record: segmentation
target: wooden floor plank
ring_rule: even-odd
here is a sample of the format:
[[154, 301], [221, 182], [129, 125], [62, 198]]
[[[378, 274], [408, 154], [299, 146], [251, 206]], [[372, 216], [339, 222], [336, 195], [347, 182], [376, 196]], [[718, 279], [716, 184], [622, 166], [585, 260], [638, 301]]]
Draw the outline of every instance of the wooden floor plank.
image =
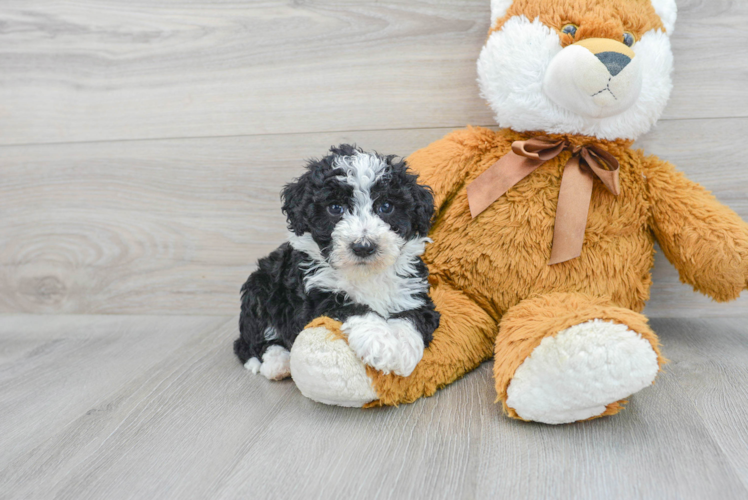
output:
[[672, 360], [666, 369], [691, 400], [710, 433], [725, 453], [744, 483], [748, 488], [748, 387], [748, 321], [744, 318], [725, 318], [708, 320], [658, 319], [652, 322], [666, 347], [666, 355]]
[[[205, 139], [7, 147], [1, 148], [0, 216], [0, 312], [170, 314], [235, 314], [238, 310], [238, 290], [258, 258], [269, 252], [285, 239], [286, 227], [280, 208], [279, 194], [282, 185], [301, 173], [305, 158], [323, 155], [330, 145], [348, 141], [385, 153], [408, 154], [447, 134], [450, 129], [414, 130]], [[656, 131], [638, 144], [648, 152], [666, 157], [748, 220], [748, 180], [741, 151], [733, 146], [748, 137], [748, 119], [665, 121]], [[655, 270], [655, 283], [648, 311], [652, 316], [729, 315], [748, 310], [748, 295], [735, 304], [715, 304], [680, 284], [672, 267], [661, 258]]]
[[[694, 388], [709, 390], [706, 380], [682, 379], [683, 372], [672, 370], [671, 365], [679, 365], [682, 356], [695, 355], [680, 334], [684, 326], [703, 339], [716, 337], [732, 339], [729, 344], [735, 357], [748, 359], [748, 349], [735, 346], [735, 327], [745, 319], [731, 321], [679, 319], [660, 319], [653, 322], [653, 328], [662, 338], [664, 354], [672, 360], [653, 387], [644, 390], [633, 397], [624, 412], [613, 418], [557, 427], [508, 421], [506, 427], [489, 427], [492, 433], [483, 439], [481, 477], [494, 477], [494, 481], [484, 481], [475, 498], [673, 498], [740, 498], [745, 494], [738, 481], [745, 483], [745, 470], [735, 466], [735, 459], [720, 443], [721, 439], [742, 441], [748, 437], [748, 429], [725, 426], [715, 434], [704, 421], [688, 393]], [[748, 380], [748, 374], [743, 370], [715, 383], [723, 392], [730, 393], [733, 385]], [[507, 479], [504, 469], [508, 464], [517, 464], [518, 470]], [[734, 412], [737, 407], [714, 407], [715, 413]], [[713, 353], [722, 352], [723, 341], [717, 343]], [[487, 457], [511, 457], [504, 461], [491, 461]], [[742, 336], [748, 335], [748, 329], [742, 326]], [[736, 396], [741, 397], [745, 391], [741, 389]]]
[[[50, 426], [43, 441], [17, 455], [0, 477], [0, 491], [14, 491], [18, 497], [41, 498], [56, 496], [63, 498], [101, 498], [94, 491], [102, 486], [98, 480], [103, 474], [110, 478], [108, 485], [114, 497], [163, 498], [147, 494], [153, 488], [163, 490], [165, 480], [169, 492], [173, 486], [173, 497], [191, 496], [190, 485], [200, 486], [204, 474], [210, 474], [210, 455], [221, 455], [222, 417], [240, 426], [235, 430], [249, 429], [245, 425], [259, 425], [282, 401], [276, 386], [272, 401], [263, 402], [262, 397], [268, 386], [247, 387], [242, 381], [247, 380], [246, 372], [233, 357], [231, 345], [236, 329], [236, 318], [210, 318], [208, 324], [191, 317], [164, 317], [154, 322], [152, 318], [140, 318], [126, 337], [110, 334], [121, 351], [137, 344], [160, 355], [158, 365], [135, 365], [126, 384], [122, 384], [106, 372], [99, 374], [102, 383], [108, 386], [108, 392], [96, 394], [97, 399], [70, 421]], [[45, 380], [61, 402], [69, 398], [84, 400], [89, 383], [63, 372], [48, 374]], [[181, 449], [192, 446], [190, 459], [196, 464], [190, 475], [182, 475]], [[232, 406], [227, 409], [223, 403], [227, 397], [242, 401], [246, 397], [255, 403], [249, 408]], [[216, 352], [234, 368], [214, 363]], [[198, 438], [206, 425], [210, 427], [205, 443]], [[109, 363], [127, 365], [127, 355]], [[191, 398], [180, 398], [180, 391], [194, 391]], [[37, 405], [47, 404], [48, 397], [31, 401]], [[135, 479], [131, 474], [134, 468], [142, 474]], [[154, 332], [153, 323], [161, 323], [162, 328]], [[285, 392], [294, 388], [291, 384], [285, 384]], [[50, 417], [43, 410], [37, 409], [41, 416]], [[180, 347], [176, 350], [169, 346], [178, 342]], [[92, 348], [91, 358], [99, 354]], [[214, 421], [210, 413], [215, 413], [218, 419]]]
[[[474, 498], [469, 492], [474, 489], [474, 471], [469, 469], [480, 448], [481, 426], [487, 423], [477, 418], [477, 410], [483, 406], [497, 410], [484, 390], [488, 365], [483, 370], [428, 399], [413, 405], [367, 411], [329, 408], [307, 401], [296, 401], [291, 412], [279, 416], [269, 431], [273, 434], [255, 445], [221, 485], [216, 498], [228, 499], [237, 497], [306, 498]], [[298, 481], [288, 481], [290, 470], [301, 475]], [[308, 425], [299, 426], [302, 420]]]
[[202, 338], [206, 330], [224, 324], [228, 319], [219, 317], [126, 317], [54, 316], [2, 315], [0, 321], [0, 391], [1, 396], [0, 415], [3, 430], [0, 434], [0, 469], [22, 453], [34, 449], [75, 420], [81, 418], [88, 423], [98, 415], [105, 416], [123, 401], [110, 399], [113, 391], [139, 380], [143, 372], [156, 369], [165, 357]]
[[[660, 319], [653, 323], [672, 362], [654, 386], [634, 396], [625, 411], [616, 417], [563, 426], [528, 424], [504, 418], [495, 404], [490, 362], [436, 395], [409, 405], [364, 411], [323, 406], [303, 398], [291, 381], [274, 383], [248, 373], [233, 357], [230, 344], [236, 334], [235, 318], [94, 317], [0, 316], [0, 344], [14, 345], [0, 357], [0, 409], [15, 406], [34, 410], [38, 419], [51, 419], [39, 442], [24, 441], [19, 415], [0, 411], [0, 427], [19, 429], [1, 444], [16, 451], [0, 469], [0, 498], [338, 498], [355, 496], [369, 498], [711, 498], [738, 499], [748, 495], [745, 446], [748, 434], [743, 418], [748, 380], [745, 320]], [[66, 367], [102, 363], [101, 338], [111, 338], [112, 350], [124, 353], [109, 364], [133, 367], [130, 378], [124, 378], [118, 368], [98, 373], [99, 381], [91, 381], [91, 373], [75, 374]], [[60, 370], [38, 370], [55, 351], [35, 348], [61, 339], [88, 339], [69, 360], [61, 347], [56, 348]], [[64, 401], [78, 412], [75, 418], [57, 419], [55, 413]], [[159, 362], [132, 363], [133, 352], [143, 351]], [[19, 347], [17, 337], [28, 333], [29, 344]], [[32, 365], [25, 371], [7, 369], [25, 363]], [[90, 392], [91, 383], [110, 389]], [[28, 376], [32, 371], [43, 371], [38, 378]]]
[[[0, 144], [67, 142], [154, 138], [194, 137], [462, 126], [467, 123], [492, 125], [492, 114], [478, 94], [475, 65], [489, 26], [489, 0], [391, 1], [327, 0], [311, 2], [264, 1], [260, 2], [181, 0], [158, 3], [142, 0], [78, 0], [69, 2], [5, 0], [0, 7], [0, 118]], [[679, 18], [672, 42], [676, 59], [673, 94], [665, 118], [748, 117], [744, 84], [748, 63], [748, 3], [730, 0], [678, 0]]]

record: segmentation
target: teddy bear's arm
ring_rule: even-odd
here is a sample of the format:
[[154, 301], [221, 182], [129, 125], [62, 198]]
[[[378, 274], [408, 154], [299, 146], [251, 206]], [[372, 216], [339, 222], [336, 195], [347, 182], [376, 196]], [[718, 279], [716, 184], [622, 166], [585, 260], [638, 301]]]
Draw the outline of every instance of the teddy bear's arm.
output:
[[682, 281], [692, 285], [695, 290], [708, 295], [719, 301], [734, 300], [748, 285], [748, 225], [735, 212], [718, 202], [714, 196], [700, 185], [688, 179], [671, 164], [653, 156], [645, 159], [644, 164], [650, 199], [653, 231], [665, 255], [678, 270]]
[[467, 145], [465, 139], [471, 139], [472, 130], [463, 130], [454, 132], [413, 153], [407, 158], [407, 162], [411, 169], [419, 175], [419, 183], [430, 186], [433, 191], [435, 206], [437, 214], [445, 201], [451, 198], [462, 184], [466, 175], [466, 167], [479, 151]]

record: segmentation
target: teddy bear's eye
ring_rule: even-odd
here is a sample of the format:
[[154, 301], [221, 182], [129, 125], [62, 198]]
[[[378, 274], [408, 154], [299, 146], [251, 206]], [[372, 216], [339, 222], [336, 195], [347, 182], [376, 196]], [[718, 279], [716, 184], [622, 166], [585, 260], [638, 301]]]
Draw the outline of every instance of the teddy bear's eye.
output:
[[561, 32], [565, 34], [567, 34], [573, 37], [575, 36], [578, 29], [577, 25], [571, 24], [567, 24], [562, 28]]
[[626, 46], [631, 47], [635, 43], [636, 39], [633, 34], [629, 32], [625, 32], [623, 36], [623, 42]]

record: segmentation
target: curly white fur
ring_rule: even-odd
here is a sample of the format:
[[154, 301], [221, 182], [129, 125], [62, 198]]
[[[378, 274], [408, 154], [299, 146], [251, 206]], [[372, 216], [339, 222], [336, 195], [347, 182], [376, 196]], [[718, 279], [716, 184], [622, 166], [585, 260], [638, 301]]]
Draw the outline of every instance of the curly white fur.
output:
[[262, 361], [255, 357], [249, 359], [244, 365], [245, 368], [254, 374], [260, 374], [270, 380], [281, 380], [290, 376], [290, 352], [283, 347], [278, 345], [273, 345], [266, 350], [262, 357]]
[[[388, 174], [386, 161], [376, 155], [360, 152], [352, 156], [336, 158], [335, 167], [346, 172], [337, 179], [353, 187], [352, 206], [342, 217], [332, 233], [332, 249], [327, 259], [323, 256], [322, 251], [309, 233], [298, 236], [290, 232], [288, 239], [293, 248], [310, 256], [312, 260], [304, 279], [305, 290], [317, 289], [337, 293], [344, 293], [354, 302], [366, 305], [383, 316], [417, 308], [423, 305], [423, 300], [417, 296], [428, 290], [428, 282], [418, 275], [417, 265], [429, 238], [417, 237], [407, 241], [394, 232], [391, 227], [375, 214], [370, 188]], [[364, 266], [350, 251], [350, 245], [363, 239], [374, 242], [378, 249], [374, 259], [367, 260]]]
[[307, 291], [315, 288], [333, 292], [343, 292], [355, 302], [367, 305], [373, 310], [384, 316], [418, 308], [424, 304], [418, 295], [429, 290], [427, 281], [416, 276], [417, 257], [423, 254], [426, 243], [432, 241], [428, 238], [417, 238], [403, 243], [393, 264], [378, 273], [361, 272], [354, 269], [340, 269], [332, 266], [322, 255], [318, 245], [314, 241], [309, 233], [299, 236], [289, 234], [288, 240], [295, 249], [304, 252], [312, 258], [314, 262], [305, 278], [305, 287]]
[[392, 319], [386, 320], [373, 312], [365, 315], [351, 317], [342, 325], [341, 329], [348, 337], [348, 342], [351, 348], [365, 363], [385, 373], [393, 372], [398, 375], [409, 376], [423, 356], [424, 346], [423, 338], [411, 322], [405, 319]]

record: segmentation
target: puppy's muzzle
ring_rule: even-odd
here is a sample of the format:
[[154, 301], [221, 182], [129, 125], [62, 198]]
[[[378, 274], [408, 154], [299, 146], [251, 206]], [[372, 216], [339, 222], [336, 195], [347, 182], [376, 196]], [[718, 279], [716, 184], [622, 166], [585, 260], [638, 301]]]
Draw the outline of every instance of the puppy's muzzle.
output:
[[617, 115], [631, 107], [639, 98], [643, 78], [641, 68], [635, 52], [629, 47], [615, 40], [603, 38], [594, 38], [579, 41], [561, 50], [551, 61], [547, 69], [543, 84], [543, 92], [556, 104], [568, 110], [589, 118], [604, 118]]
[[360, 258], [367, 258], [375, 254], [378, 250], [378, 246], [374, 243], [368, 240], [364, 240], [352, 243], [349, 248], [352, 253], [356, 256]]

